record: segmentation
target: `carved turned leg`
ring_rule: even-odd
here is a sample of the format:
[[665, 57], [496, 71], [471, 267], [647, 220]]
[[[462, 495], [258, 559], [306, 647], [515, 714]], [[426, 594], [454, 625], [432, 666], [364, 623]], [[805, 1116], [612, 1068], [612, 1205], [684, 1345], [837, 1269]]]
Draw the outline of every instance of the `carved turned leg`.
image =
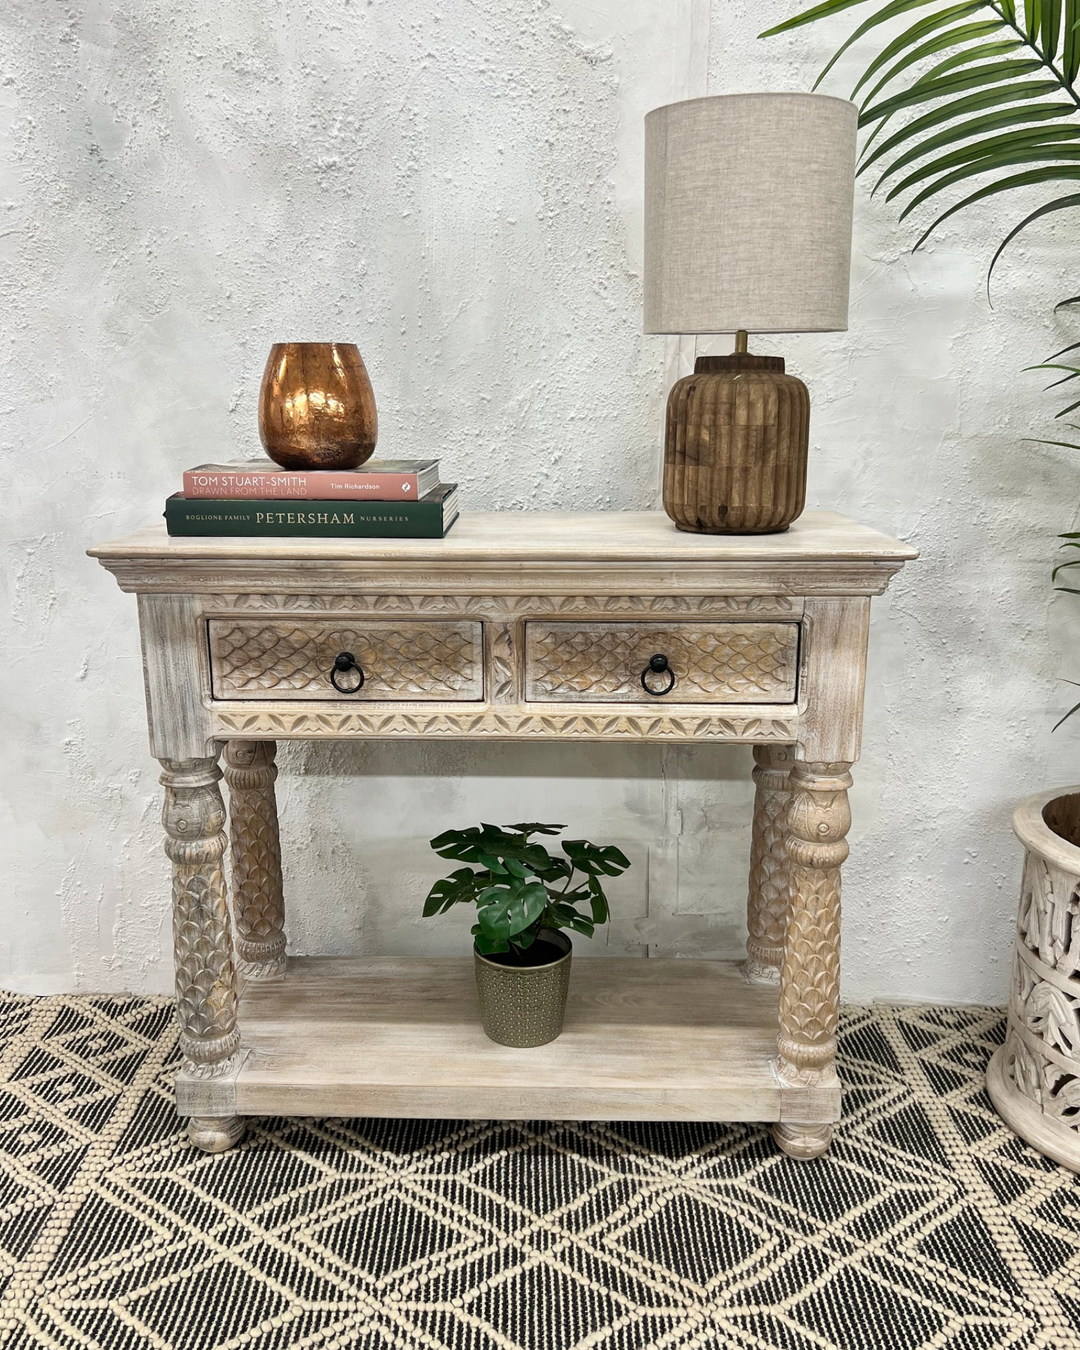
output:
[[790, 862], [785, 844], [790, 793], [789, 776], [794, 759], [794, 747], [765, 745], [754, 747], [755, 768], [752, 774], [756, 787], [749, 882], [747, 960], [743, 969], [750, 983], [772, 985], [778, 983], [784, 954], [784, 942], [788, 915], [790, 880]]
[[[845, 837], [851, 823], [846, 789], [851, 786], [849, 762], [815, 763], [796, 761], [791, 769], [787, 848], [791, 863], [791, 888], [789, 918], [780, 983], [779, 1073], [783, 1081], [811, 1089], [835, 1085], [836, 1036], [839, 1011], [839, 955], [841, 867], [849, 852]], [[772, 1127], [778, 1146], [795, 1158], [817, 1157], [827, 1149], [835, 1126], [831, 1124], [783, 1120]]]
[[265, 979], [284, 974], [286, 942], [278, 820], [274, 786], [277, 775], [274, 742], [233, 740], [226, 743], [224, 776], [230, 791], [230, 838], [232, 865], [232, 895], [239, 972], [244, 978]]
[[[223, 1076], [235, 1068], [240, 1035], [237, 1025], [237, 991], [222, 857], [226, 843], [224, 831], [225, 812], [218, 784], [221, 772], [214, 757], [181, 761], [161, 760], [165, 799], [162, 818], [166, 834], [165, 850], [173, 865], [173, 908], [176, 996], [184, 1074], [209, 1079]], [[209, 1152], [221, 1151], [237, 1141], [243, 1132], [244, 1120], [236, 1116], [193, 1119], [188, 1123], [191, 1142]]]

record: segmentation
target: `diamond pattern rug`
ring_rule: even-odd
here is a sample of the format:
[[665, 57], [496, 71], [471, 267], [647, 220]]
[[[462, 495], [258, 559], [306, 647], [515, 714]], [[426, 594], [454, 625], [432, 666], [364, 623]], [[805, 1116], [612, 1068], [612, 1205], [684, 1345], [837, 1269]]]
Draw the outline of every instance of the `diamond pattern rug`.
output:
[[1080, 1346], [1080, 1181], [1016, 1140], [995, 1116], [983, 1091], [983, 1069], [1003, 1030], [995, 1009], [846, 1009], [842, 1041], [846, 1117], [830, 1157], [809, 1164], [789, 1161], [757, 1126], [306, 1120], [254, 1122], [244, 1143], [229, 1154], [208, 1158], [187, 1146], [172, 1108], [170, 1077], [176, 1046], [170, 1004], [160, 998], [0, 998], [0, 1345], [77, 1350], [561, 1350], [750, 1350], [1078, 1350]]

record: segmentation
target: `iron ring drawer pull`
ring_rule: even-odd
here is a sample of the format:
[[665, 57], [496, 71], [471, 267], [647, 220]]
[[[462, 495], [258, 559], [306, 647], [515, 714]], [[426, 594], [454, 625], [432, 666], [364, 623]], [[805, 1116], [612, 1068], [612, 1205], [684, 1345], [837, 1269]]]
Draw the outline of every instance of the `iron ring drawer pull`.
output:
[[[365, 675], [363, 670], [356, 662], [354, 656], [351, 652], [341, 652], [336, 657], [330, 675], [330, 682], [336, 690], [344, 694], [355, 694], [361, 690], [365, 682]], [[351, 687], [343, 687], [338, 681], [338, 674], [354, 671], [358, 677], [357, 682]]]
[[[650, 659], [648, 664], [641, 674], [641, 683], [644, 690], [652, 696], [663, 696], [671, 692], [676, 682], [676, 676], [669, 664], [667, 657], [662, 654], [655, 654]], [[651, 687], [648, 681], [648, 677], [653, 674], [666, 674], [668, 678], [666, 685], [659, 689]]]

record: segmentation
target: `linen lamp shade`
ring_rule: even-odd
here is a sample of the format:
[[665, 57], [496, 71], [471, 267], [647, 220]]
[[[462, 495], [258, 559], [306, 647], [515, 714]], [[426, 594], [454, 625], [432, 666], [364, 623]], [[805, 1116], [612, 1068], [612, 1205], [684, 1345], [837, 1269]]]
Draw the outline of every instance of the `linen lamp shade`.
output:
[[747, 93], [694, 99], [657, 108], [645, 118], [645, 279], [644, 328], [647, 333], [803, 332], [847, 329], [857, 110], [853, 103], [833, 97], [800, 93]]

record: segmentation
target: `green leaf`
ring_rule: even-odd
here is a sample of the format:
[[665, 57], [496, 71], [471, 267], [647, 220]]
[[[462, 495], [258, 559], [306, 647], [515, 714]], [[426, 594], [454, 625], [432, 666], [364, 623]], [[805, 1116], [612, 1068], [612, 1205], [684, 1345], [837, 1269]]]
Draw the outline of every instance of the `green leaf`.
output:
[[1012, 151], [1018, 154], [1025, 149], [1035, 150], [1080, 138], [1080, 125], [1060, 127], [1038, 127], [1007, 133], [968, 144], [919, 167], [890, 189], [885, 200], [889, 201], [923, 179], [948, 170], [957, 166], [992, 157], [1000, 153]]
[[936, 51], [1001, 30], [1005, 26], [997, 18], [959, 26], [924, 42], [918, 40], [956, 19], [967, 17], [984, 9], [984, 0], [970, 0], [970, 3], [958, 4], [938, 13], [922, 18], [887, 45], [866, 69], [852, 92], [853, 99], [866, 82], [894, 57], [904, 53], [899, 62], [883, 76], [872, 92], [871, 96], [897, 76], [904, 69]]
[[581, 917], [576, 917], [566, 925], [574, 930], [582, 933], [586, 936], [591, 938], [594, 934], [594, 925], [589, 921]]
[[[921, 8], [933, 0], [891, 0], [852, 32], [836, 51], [819, 73], [813, 85], [814, 91], [818, 88], [840, 57], [857, 41], [874, 28], [915, 9]], [[944, 22], [950, 22], [957, 17], [976, 12], [985, 5], [985, 0], [964, 0], [964, 3], [952, 6], [942, 15], [938, 15], [922, 20], [918, 27], [927, 32]]]
[[[1075, 115], [1077, 111], [1075, 106], [1062, 103], [1034, 108], [1026, 105], [998, 110], [973, 119], [956, 127], [949, 127], [904, 152], [882, 173], [872, 191], [877, 192], [883, 182], [908, 164], [943, 147], [956, 144], [976, 135], [1009, 127], [1024, 127], [1028, 123]], [[861, 175], [880, 156], [876, 151], [858, 171]], [[1025, 128], [1034, 135], [1060, 129], [1036, 127]], [[881, 151], [887, 150], [887, 142], [881, 146]], [[1013, 134], [1025, 134], [1021, 131]]]
[[1024, 29], [1030, 42], [1035, 45], [1038, 41], [1041, 12], [1041, 5], [1040, 0], [1025, 0], [1024, 7], [1025, 16]]
[[[1065, 721], [1080, 709], [1080, 702], [1078, 702], [1062, 716], [1057, 723], [1053, 726], [1052, 731], [1056, 731], [1063, 723]], [[1057, 588], [1061, 590], [1065, 588]]]
[[[896, 112], [919, 103], [942, 98], [952, 99], [956, 94], [966, 90], [1016, 79], [1044, 68], [1038, 60], [1002, 60], [975, 67], [937, 78], [918, 81], [908, 90], [860, 112], [859, 125], [863, 127], [879, 119], [892, 116]], [[1016, 95], [1009, 90], [1010, 99]]]
[[1057, 577], [1061, 571], [1070, 569], [1080, 565], [1080, 559], [1074, 559], [1067, 562], [1059, 564], [1054, 568], [1051, 574], [1051, 580], [1056, 581]]
[[[935, 53], [966, 42], [971, 42], [1003, 30], [1004, 26], [999, 20], [992, 20], [963, 25], [933, 37], [911, 49], [882, 76], [864, 98], [863, 106], [897, 78], [906, 69]], [[1008, 50], [1014, 50], [1024, 45], [1019, 38], [1009, 41], [975, 49], [967, 54], [967, 59], [974, 60], [980, 55], [1003, 54]], [[852, 92], [853, 99], [881, 62], [880, 56], [867, 69]], [[971, 9], [982, 8], [981, 1]]]
[[452, 873], [450, 877], [439, 880], [433, 885], [426, 898], [422, 913], [426, 917], [445, 912], [455, 904], [472, 899], [477, 891], [479, 874], [468, 868], [463, 868]]
[[618, 875], [631, 865], [629, 859], [615, 846], [599, 847], [585, 840], [571, 840], [562, 842], [564, 851], [578, 869], [587, 874]]
[[538, 883], [525, 883], [517, 881], [503, 891], [497, 899], [478, 910], [478, 919], [482, 929], [490, 937], [512, 938], [540, 918], [547, 906], [548, 896], [545, 888]]
[[[953, 53], [922, 74], [912, 85], [909, 92], [914, 93], [937, 86], [950, 71], [957, 70], [974, 62], [998, 56], [1008, 56], [1018, 50], [1025, 49], [1026, 45], [1018, 38], [991, 43], [986, 43]], [[1024, 63], [1031, 69], [1044, 69], [1042, 62], [1025, 58]], [[862, 105], [865, 110], [871, 98], [870, 93]]]
[[560, 824], [546, 824], [533, 822], [513, 825], [507, 828], [527, 834], [537, 833], [545, 835], [557, 835], [567, 826]]
[[487, 907], [509, 897], [510, 889], [508, 885], [503, 884], [488, 886], [479, 892], [475, 902], [478, 908]]
[[988, 270], [987, 279], [987, 286], [998, 261], [1009, 243], [1025, 228], [1036, 220], [1048, 214], [1061, 210], [1080, 206], [1080, 194], [1071, 194], [1065, 197], [1057, 199], [1033, 211], [1012, 229], [996, 250]]
[[608, 921], [609, 915], [609, 908], [607, 900], [603, 892], [598, 889], [592, 895], [590, 904], [592, 919], [595, 924], [599, 925]]
[[1072, 89], [1080, 66], [1080, 0], [1065, 0], [1064, 11], [1064, 35], [1062, 57], [1063, 72], [1067, 85]]
[[1080, 160], [1080, 147], [1063, 147], [1059, 146], [1037, 151], [1030, 149], [985, 157], [935, 180], [912, 198], [900, 214], [899, 221], [903, 220], [924, 201], [964, 179], [1013, 164], [1023, 164], [1044, 161]]
[[508, 939], [490, 937], [482, 931], [478, 923], [471, 930], [477, 950], [483, 955], [491, 955], [504, 953], [508, 951], [510, 945]]
[[[1046, 81], [1033, 81], [1005, 88], [990, 88], [955, 99], [915, 118], [880, 144], [866, 162], [865, 167], [907, 140], [918, 137], [925, 131], [944, 122], [1006, 103], [1018, 103], [1059, 91], [1059, 84]], [[960, 139], [955, 128], [951, 139]]]
[[[982, 188], [970, 194], [941, 213], [921, 235], [913, 248], [917, 250], [936, 227], [953, 215], [976, 202], [1007, 191], [1051, 181], [1070, 181], [1080, 179], [1080, 166], [1061, 165], [1016, 174]], [[994, 258], [995, 263], [1006, 244], [1025, 224], [1052, 209], [1052, 205], [1033, 213], [1022, 225], [1012, 232], [998, 250]], [[1080, 196], [1067, 199], [1060, 199], [1062, 204], [1080, 204]]]
[[548, 885], [552, 885], [560, 880], [568, 880], [573, 872], [572, 864], [563, 858], [554, 858], [550, 867], [535, 870], [537, 877]]
[[[772, 36], [838, 13], [862, 3], [867, 0], [824, 0], [824, 2], [759, 34], [759, 39]], [[930, 0], [922, 0], [923, 4]]]
[[1047, 62], [1053, 62], [1057, 53], [1060, 34], [1061, 8], [1061, 0], [1041, 0], [1041, 15], [1040, 22], [1041, 50]]

